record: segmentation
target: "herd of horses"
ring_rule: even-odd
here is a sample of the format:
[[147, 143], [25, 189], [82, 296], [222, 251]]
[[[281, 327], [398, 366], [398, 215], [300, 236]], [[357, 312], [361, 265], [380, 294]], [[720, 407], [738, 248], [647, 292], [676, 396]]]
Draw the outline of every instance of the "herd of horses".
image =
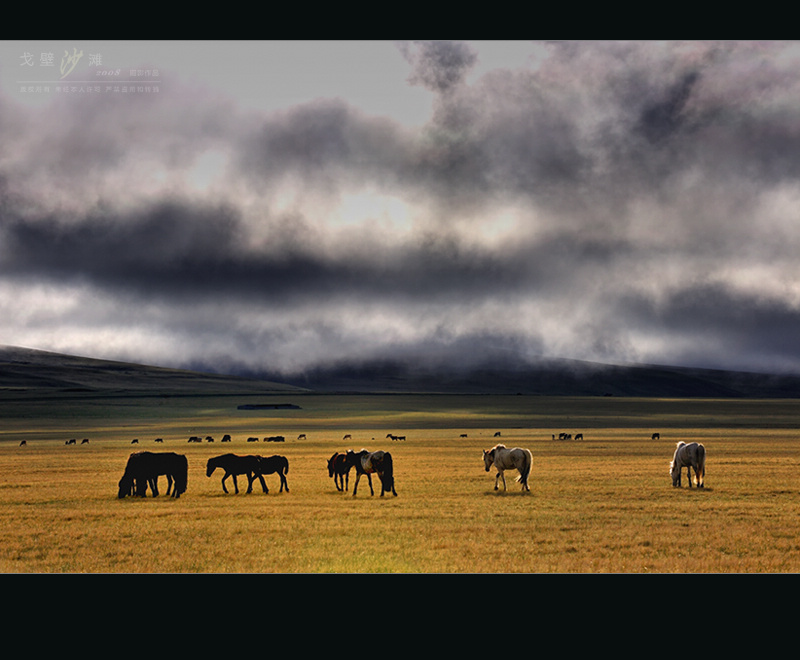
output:
[[[118, 484], [118, 499], [130, 496], [146, 497], [148, 486], [153, 497], [159, 496], [158, 481], [159, 476], [166, 476], [168, 485], [166, 494], [178, 499], [186, 491], [188, 482], [188, 462], [185, 456], [172, 452], [157, 452], [141, 451], [132, 453], [129, 457], [123, 475]], [[206, 467], [206, 476], [210, 477], [219, 468], [223, 474], [221, 483], [224, 493], [229, 494], [225, 480], [232, 478], [235, 493], [239, 494], [238, 477], [243, 475], [248, 479], [247, 494], [252, 493], [254, 481], [258, 479], [265, 495], [269, 492], [264, 475], [278, 474], [280, 481], [280, 492], [289, 492], [287, 477], [289, 467], [288, 458], [278, 455], [266, 457], [254, 455], [243, 456], [229, 453], [208, 459]], [[347, 485], [343, 490], [349, 489], [349, 473], [352, 468], [357, 472], [353, 493], [355, 497], [360, 477], [366, 475], [373, 496], [372, 474], [376, 474], [381, 484], [381, 496], [390, 492], [397, 497], [394, 481], [393, 459], [390, 453], [382, 450], [371, 452], [363, 448], [359, 453], [350, 450], [342, 454], [335, 453], [328, 463], [330, 475], [334, 475], [332, 465], [336, 466], [335, 474]], [[339, 482], [334, 481], [340, 491]]]
[[[159, 495], [158, 478], [166, 475], [168, 485], [166, 494], [178, 499], [186, 491], [188, 480], [188, 462], [185, 456], [172, 452], [158, 452], [140, 451], [130, 455], [123, 475], [119, 482], [118, 497], [136, 496], [145, 497], [148, 486], [154, 497]], [[388, 492], [396, 497], [393, 460], [391, 453], [380, 450], [373, 452], [364, 449], [357, 451], [335, 452], [327, 461], [328, 472], [339, 492], [349, 491], [349, 477], [351, 470], [355, 469], [355, 481], [352, 495], [356, 496], [361, 476], [367, 476], [371, 495], [375, 494], [371, 475], [376, 474], [381, 484], [381, 498]], [[207, 459], [206, 476], [210, 477], [219, 468], [223, 474], [221, 483], [224, 493], [229, 494], [225, 480], [232, 478], [235, 493], [239, 494], [238, 477], [243, 475], [248, 479], [247, 493], [252, 493], [254, 481], [258, 479], [265, 495], [269, 490], [263, 476], [277, 473], [280, 479], [280, 492], [289, 492], [287, 477], [290, 464], [285, 456], [276, 455], [267, 457], [252, 455], [243, 456], [229, 453]], [[496, 469], [494, 490], [498, 490], [502, 481], [504, 492], [507, 488], [504, 471], [517, 470], [517, 480], [523, 491], [530, 491], [528, 480], [532, 467], [532, 453], [528, 449], [519, 447], [509, 448], [499, 443], [489, 450], [483, 450], [485, 472]], [[696, 442], [687, 443], [682, 441], [677, 444], [669, 469], [673, 486], [680, 487], [683, 469], [687, 469], [688, 487], [704, 488], [706, 453], [704, 445]]]

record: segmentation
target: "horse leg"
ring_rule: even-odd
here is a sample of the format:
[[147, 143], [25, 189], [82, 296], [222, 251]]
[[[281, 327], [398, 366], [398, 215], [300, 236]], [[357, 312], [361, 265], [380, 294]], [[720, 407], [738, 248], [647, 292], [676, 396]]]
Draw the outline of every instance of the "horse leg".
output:
[[356, 497], [357, 492], [357, 488], [359, 483], [361, 474], [357, 472], [356, 477], [354, 484], [354, 490], [352, 496]]
[[166, 478], [167, 476], [168, 486], [166, 494], [166, 495], [170, 495], [173, 484], [173, 479], [171, 475], [167, 473]]
[[235, 494], [239, 494], [238, 485], [237, 474], [233, 473], [231, 475], [232, 477], [235, 489]]
[[367, 473], [368, 480], [370, 488], [371, 494], [372, 495], [374, 496], [374, 491], [370, 473]]
[[506, 480], [505, 482], [504, 474], [502, 470], [498, 470], [496, 478], [495, 490], [499, 490], [498, 485], [498, 480], [502, 480], [505, 492], [507, 489]]
[[258, 474], [258, 478], [260, 481], [262, 488], [263, 492], [267, 495], [269, 491], [263, 476], [262, 474]]
[[226, 472], [222, 478], [221, 482], [224, 493], [228, 494], [229, 490], [228, 492], [225, 482], [226, 480], [230, 475], [231, 474]]
[[285, 490], [288, 494], [289, 491], [288, 482], [286, 477], [284, 473], [280, 471], [279, 475], [281, 480], [281, 488], [279, 492], [283, 492], [285, 486]]

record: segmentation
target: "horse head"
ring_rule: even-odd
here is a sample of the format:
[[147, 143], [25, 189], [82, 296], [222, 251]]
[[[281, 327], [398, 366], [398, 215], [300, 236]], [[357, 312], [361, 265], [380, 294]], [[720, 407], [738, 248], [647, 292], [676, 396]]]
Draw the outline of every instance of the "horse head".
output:
[[334, 452], [334, 453], [329, 460], [328, 458], [327, 465], [329, 473], [329, 477], [333, 477], [335, 472], [335, 468], [336, 458], [340, 455], [338, 452]]
[[485, 471], [490, 471], [492, 465], [494, 460], [494, 449], [489, 451], [483, 450], [483, 456], [485, 467]]
[[206, 473], [207, 477], [210, 477], [216, 468], [216, 465], [213, 458], [208, 460], [207, 465]]
[[118, 486], [119, 489], [118, 494], [118, 498], [121, 499], [127, 496], [133, 495], [133, 490], [134, 482], [133, 477], [126, 473], [120, 480]]

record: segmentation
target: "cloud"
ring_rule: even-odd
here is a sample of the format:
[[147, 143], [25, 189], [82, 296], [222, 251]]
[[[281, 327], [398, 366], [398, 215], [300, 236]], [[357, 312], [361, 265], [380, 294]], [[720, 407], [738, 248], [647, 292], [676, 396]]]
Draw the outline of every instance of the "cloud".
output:
[[[0, 162], [0, 307], [6, 341], [49, 348], [171, 364], [215, 364], [245, 370], [299, 370], [346, 359], [419, 356], [463, 363], [482, 355], [546, 355], [610, 361], [652, 361], [736, 368], [800, 369], [800, 351], [793, 344], [800, 300], [796, 182], [799, 162], [797, 46], [779, 42], [562, 42], [531, 45], [531, 59], [514, 66], [490, 67], [479, 43], [418, 42], [393, 45], [406, 63], [405, 83], [430, 95], [431, 115], [422, 126], [365, 110], [345, 95], [313, 98], [265, 112], [204, 86], [181, 83], [178, 71], [162, 95], [59, 96], [36, 109], [23, 109], [17, 94], [0, 96], [0, 137], [6, 147]], [[58, 298], [66, 303], [45, 311], [47, 301]]]

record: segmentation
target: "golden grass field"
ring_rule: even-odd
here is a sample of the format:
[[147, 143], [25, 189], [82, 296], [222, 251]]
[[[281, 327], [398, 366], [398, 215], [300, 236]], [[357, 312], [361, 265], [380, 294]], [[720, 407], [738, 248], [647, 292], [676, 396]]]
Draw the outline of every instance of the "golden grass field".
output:
[[[253, 399], [297, 403], [301, 410], [236, 410], [247, 397], [93, 400], [18, 403], [4, 407], [0, 440], [0, 571], [11, 573], [489, 573], [677, 573], [779, 573], [800, 571], [800, 406], [793, 400], [668, 400], [508, 396], [294, 395]], [[117, 499], [117, 484], [130, 452], [143, 449], [184, 453], [189, 461], [189, 488], [182, 498]], [[337, 492], [325, 464], [332, 452], [363, 448], [389, 450], [394, 458], [398, 497], [371, 495], [363, 478], [356, 498], [347, 493]], [[263, 495], [256, 481], [254, 493], [223, 494], [220, 473], [205, 477], [206, 459], [224, 452], [282, 454], [289, 458], [289, 493], [278, 493], [278, 476], [266, 476], [270, 492]], [[530, 448], [534, 459], [529, 493], [521, 493], [513, 473], [507, 473], [508, 492], [494, 492], [494, 473], [484, 472], [481, 450], [499, 443]], [[708, 451], [706, 489], [672, 488], [667, 468], [677, 440], [703, 441]], [[246, 443], [247, 436], [285, 435], [286, 443]], [[560, 431], [585, 433], [584, 441], [552, 441]], [[214, 436], [216, 443], [187, 444], [189, 435]], [[386, 439], [387, 432], [407, 436], [405, 443]], [[226, 432], [234, 436], [230, 445], [218, 442]], [[73, 437], [90, 443], [64, 446]], [[653, 431], [661, 432], [661, 441], [650, 440]]]

